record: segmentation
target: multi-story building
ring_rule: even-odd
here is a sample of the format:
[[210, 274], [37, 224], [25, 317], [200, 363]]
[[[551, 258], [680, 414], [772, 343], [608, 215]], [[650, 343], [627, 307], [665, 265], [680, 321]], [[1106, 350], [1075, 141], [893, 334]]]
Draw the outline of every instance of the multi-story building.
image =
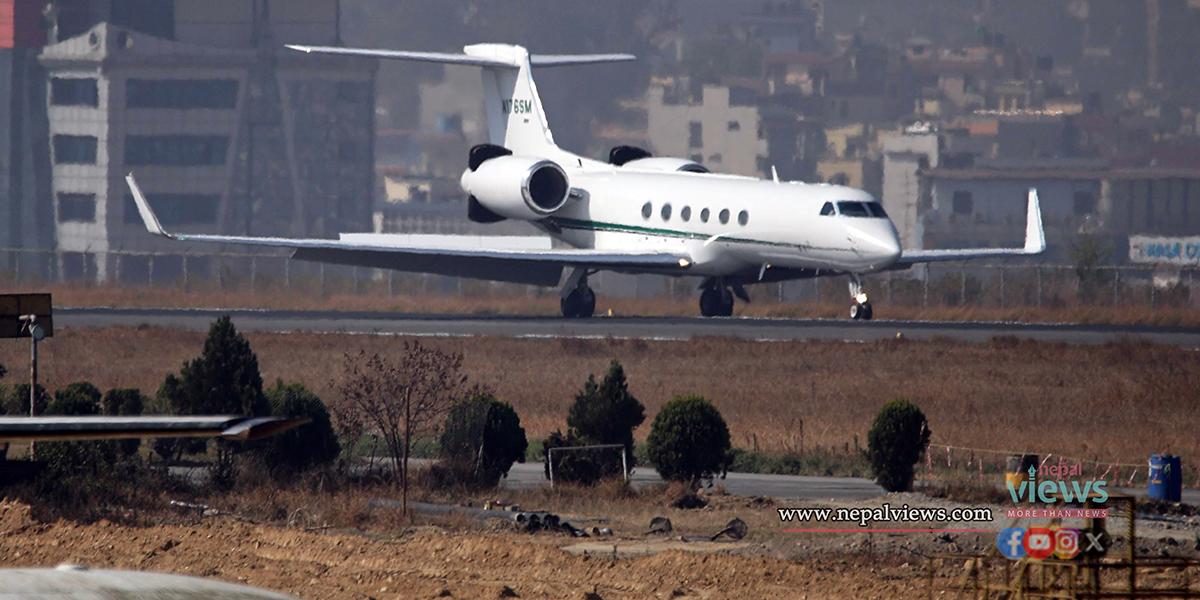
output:
[[699, 94], [690, 94], [680, 91], [687, 86], [674, 86], [652, 85], [648, 92], [647, 105], [648, 137], [655, 155], [685, 158], [704, 165], [714, 171], [751, 176], [760, 176], [769, 171], [766, 134], [760, 127], [759, 108], [755, 105], [753, 92], [739, 94], [730, 90], [741, 90], [725, 86], [705, 85]]
[[[374, 60], [312, 56], [284, 49], [283, 44], [340, 44], [338, 0], [213, 1], [177, 0], [90, 2], [59, 2], [49, 44], [39, 54], [46, 78], [52, 174], [51, 199], [63, 274], [108, 279], [119, 275], [108, 251], [165, 249], [163, 241], [146, 235], [123, 179], [133, 171], [165, 227], [182, 232], [326, 237], [370, 228], [374, 183], [374, 76], [378, 65]], [[137, 270], [136, 261], [125, 260], [121, 268]]]

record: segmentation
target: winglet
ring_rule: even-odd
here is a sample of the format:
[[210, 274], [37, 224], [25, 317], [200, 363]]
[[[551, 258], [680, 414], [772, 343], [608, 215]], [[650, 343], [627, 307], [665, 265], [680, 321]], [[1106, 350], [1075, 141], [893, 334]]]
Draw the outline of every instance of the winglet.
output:
[[1039, 254], [1045, 251], [1047, 247], [1038, 194], [1036, 188], [1030, 188], [1028, 197], [1026, 237], [1023, 251], [1027, 254]]
[[168, 237], [172, 237], [162, 227], [137, 183], [132, 173], [125, 178], [130, 189], [139, 213], [148, 231], [153, 234]]

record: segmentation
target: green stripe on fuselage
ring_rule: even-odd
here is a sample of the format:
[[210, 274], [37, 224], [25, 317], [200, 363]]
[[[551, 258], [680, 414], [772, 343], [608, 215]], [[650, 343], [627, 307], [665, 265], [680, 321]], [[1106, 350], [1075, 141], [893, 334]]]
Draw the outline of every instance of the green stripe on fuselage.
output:
[[[646, 227], [557, 217], [551, 217], [547, 220], [561, 228], [594, 231], [605, 231], [684, 239], [706, 240], [715, 236], [705, 234], [678, 230]], [[727, 236], [721, 236], [718, 241], [763, 245], [801, 249], [807, 249], [802, 245]]]

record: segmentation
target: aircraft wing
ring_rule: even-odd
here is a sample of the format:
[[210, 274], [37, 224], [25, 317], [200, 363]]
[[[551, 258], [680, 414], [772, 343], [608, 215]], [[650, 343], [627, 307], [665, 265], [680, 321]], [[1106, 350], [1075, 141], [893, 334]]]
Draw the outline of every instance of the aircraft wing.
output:
[[311, 421], [307, 418], [289, 419], [270, 417], [251, 418], [250, 417], [227, 416], [78, 416], [0, 417], [0, 442], [21, 441], [39, 441], [94, 440], [170, 437], [221, 437], [246, 441], [272, 436]]
[[351, 236], [345, 239], [299, 239], [239, 236], [173, 234], [164, 230], [150, 206], [131, 173], [127, 180], [140, 215], [149, 233], [180, 241], [236, 244], [294, 249], [292, 257], [298, 260], [454, 276], [544, 286], [558, 285], [564, 267], [580, 267], [610, 270], [684, 270], [691, 265], [690, 255], [674, 252], [605, 251], [586, 249], [504, 249], [463, 245], [459, 247], [414, 244], [402, 245], [372, 243], [360, 236]]
[[1039, 198], [1036, 189], [1030, 189], [1028, 197], [1026, 234], [1024, 248], [941, 249], [904, 251], [895, 266], [905, 268], [913, 264], [942, 261], [955, 261], [982, 258], [995, 258], [1033, 256], [1043, 253], [1046, 249], [1046, 243]]

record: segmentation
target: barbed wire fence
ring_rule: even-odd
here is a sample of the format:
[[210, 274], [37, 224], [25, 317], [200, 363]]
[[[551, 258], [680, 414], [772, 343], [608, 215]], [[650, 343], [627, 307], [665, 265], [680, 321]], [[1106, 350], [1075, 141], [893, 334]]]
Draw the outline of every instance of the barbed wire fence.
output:
[[[0, 248], [0, 285], [13, 289], [44, 284], [67, 284], [83, 286], [141, 287], [189, 293], [221, 292], [260, 293], [303, 291], [324, 296], [338, 294], [393, 296], [412, 293], [469, 296], [497, 295], [530, 296], [557, 294], [553, 289], [362, 267], [350, 267], [294, 260], [282, 253], [105, 251], [91, 253]], [[1196, 308], [1200, 300], [1195, 292], [1196, 267], [1181, 267], [1165, 272], [1153, 265], [1110, 265], [1082, 267], [1060, 264], [940, 263], [866, 276], [866, 289], [875, 304], [923, 308], [946, 307], [979, 307], [996, 308], [1090, 306], [1161, 308]], [[626, 298], [689, 298], [697, 294], [695, 282], [688, 278], [600, 273], [590, 280], [598, 294]], [[754, 302], [797, 302], [843, 304], [850, 302], [845, 277], [835, 276], [750, 286]]]

